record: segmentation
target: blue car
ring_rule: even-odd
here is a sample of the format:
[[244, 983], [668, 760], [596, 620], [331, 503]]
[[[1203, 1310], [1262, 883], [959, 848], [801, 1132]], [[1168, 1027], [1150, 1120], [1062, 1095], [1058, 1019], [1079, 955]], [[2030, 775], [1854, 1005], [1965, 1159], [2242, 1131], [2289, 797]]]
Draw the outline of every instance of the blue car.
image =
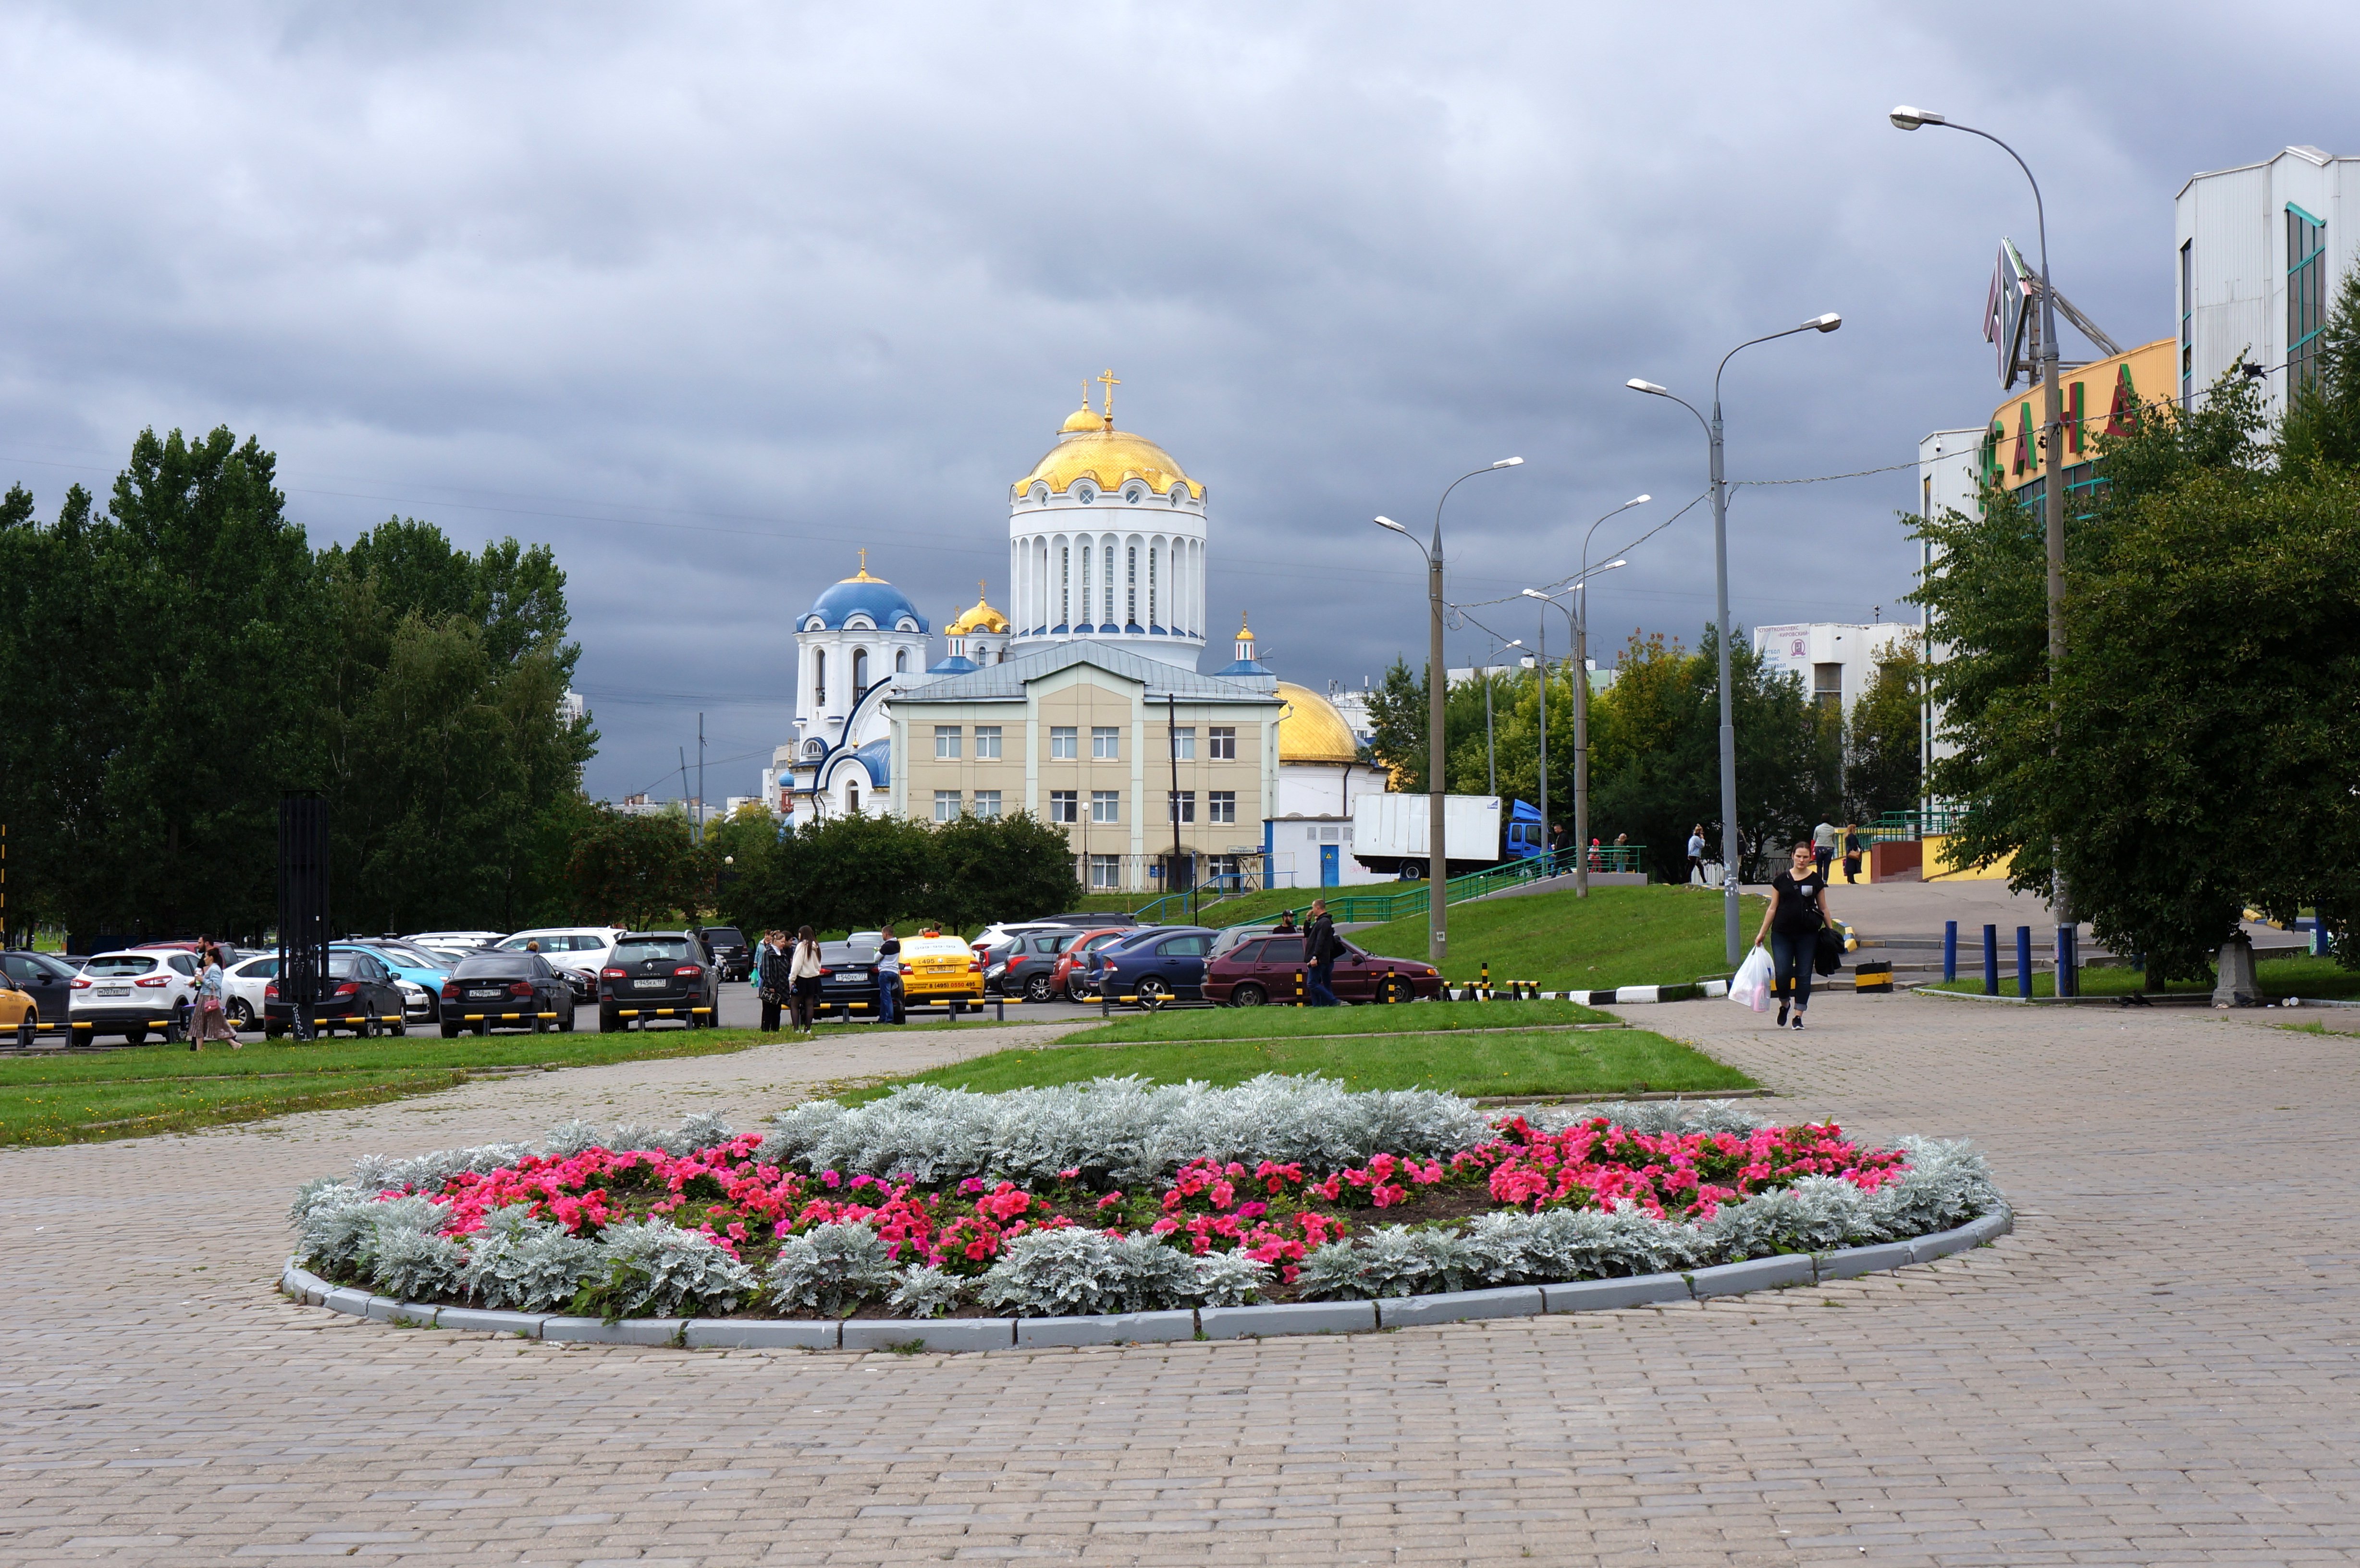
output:
[[1102, 995], [1123, 998], [1135, 997], [1140, 1007], [1153, 1010], [1175, 1000], [1202, 1001], [1205, 973], [1216, 931], [1199, 927], [1163, 927], [1112, 943], [1090, 956], [1091, 983]]
[[450, 975], [450, 964], [406, 942], [343, 942], [331, 943], [331, 952], [364, 953], [376, 958], [392, 973], [402, 994], [405, 1023], [435, 1023], [440, 1018], [440, 994]]

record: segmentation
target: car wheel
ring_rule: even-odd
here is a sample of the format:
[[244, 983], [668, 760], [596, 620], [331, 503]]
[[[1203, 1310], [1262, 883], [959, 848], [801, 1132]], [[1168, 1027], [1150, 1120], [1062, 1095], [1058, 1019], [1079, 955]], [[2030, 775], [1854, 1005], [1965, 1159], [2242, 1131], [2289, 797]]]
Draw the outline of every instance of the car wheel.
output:
[[1151, 1011], [1159, 1010], [1170, 1001], [1171, 996], [1165, 982], [1158, 976], [1150, 975], [1140, 978], [1135, 986], [1135, 995], [1140, 1007]]
[[255, 1020], [252, 1007], [242, 998], [232, 999], [227, 1010], [228, 1022], [234, 1032], [249, 1031], [254, 1026]]
[[126, 1029], [124, 1036], [126, 1046], [137, 1046], [145, 1043], [148, 1032], [145, 1029]]
[[407, 1038], [409, 1031], [409, 1022], [405, 1012], [396, 1023], [387, 1027], [385, 1031], [388, 1036], [394, 1038]]
[[275, 1040], [282, 1039], [285, 1033], [285, 1026], [279, 1021], [273, 1019], [266, 1019], [264, 1026], [264, 1033], [267, 1040]]
[[488, 1037], [491, 1032], [491, 1025], [488, 1017], [476, 1020], [474, 1032], [478, 1038]]
[[1261, 985], [1247, 981], [1235, 986], [1231, 995], [1231, 1005], [1242, 1007], [1261, 1007], [1267, 1002], [1267, 994]]
[[1080, 983], [1069, 981], [1067, 988], [1068, 1000], [1076, 1005], [1086, 1005], [1088, 999]]
[[34, 1049], [38, 1024], [35, 1009], [28, 1007], [21, 1018], [17, 1031], [17, 1050], [28, 1052]]
[[1374, 998], [1378, 1003], [1390, 1005], [1406, 1003], [1414, 999], [1414, 992], [1409, 983], [1397, 976], [1388, 976], [1377, 985]]
[[1052, 999], [1054, 992], [1050, 978], [1045, 975], [1035, 975], [1026, 979], [1023, 989], [1024, 999], [1029, 1003], [1044, 1004]]
[[619, 1032], [623, 1027], [616, 1008], [602, 1006], [599, 1014], [599, 1032], [604, 1033]]
[[364, 1016], [358, 1025], [353, 1031], [356, 1039], [365, 1040], [374, 1040], [378, 1032], [378, 1026], [375, 1016]]
[[459, 1028], [456, 1024], [449, 1023], [444, 1023], [440, 1026], [442, 1037], [448, 1040], [456, 1038], [459, 1033]]
[[559, 1024], [560, 1032], [570, 1034], [574, 1032], [576, 1025], [576, 1008], [574, 1003], [569, 1000], [562, 1015]]

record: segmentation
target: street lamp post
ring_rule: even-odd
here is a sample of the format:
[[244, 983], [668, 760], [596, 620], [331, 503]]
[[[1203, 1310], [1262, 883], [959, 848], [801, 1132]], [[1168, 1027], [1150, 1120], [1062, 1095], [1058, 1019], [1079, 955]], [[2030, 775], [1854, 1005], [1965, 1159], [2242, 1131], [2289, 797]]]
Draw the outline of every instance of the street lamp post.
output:
[[[1445, 821], [1447, 806], [1445, 715], [1447, 672], [1444, 662], [1445, 611], [1441, 519], [1444, 502], [1459, 485], [1480, 474], [1522, 465], [1522, 456], [1512, 456], [1462, 475], [1445, 489], [1437, 505], [1431, 546], [1419, 545], [1427, 562], [1430, 616], [1430, 630], [1427, 682], [1429, 689], [1429, 960], [1439, 969], [1447, 955], [1447, 890], [1448, 878]], [[1418, 543], [1403, 526], [1382, 515], [1374, 519], [1378, 525]]]
[[[1488, 668], [1485, 672], [1487, 777], [1487, 792], [1496, 797], [1497, 789], [1493, 721], [1493, 674]], [[1523, 646], [1520, 638], [1497, 646], [1494, 657]]]
[[1726, 538], [1726, 498], [1721, 381], [1728, 361], [1745, 347], [1808, 331], [1828, 332], [1841, 328], [1841, 316], [1830, 311], [1788, 329], [1742, 343], [1723, 355], [1716, 371], [1711, 416], [1709, 422], [1699, 410], [1661, 386], [1633, 377], [1625, 383], [1632, 389], [1676, 401], [1698, 418], [1708, 434], [1710, 480], [1714, 518], [1718, 637], [1719, 740], [1722, 833], [1725, 946], [1727, 962], [1734, 968], [1742, 956], [1736, 782]]
[[[1992, 134], [1951, 121], [1939, 114], [1903, 104], [1891, 111], [1888, 117], [1896, 127], [1911, 132], [1924, 125], [1942, 126], [1977, 136], [2003, 148], [2025, 174], [2035, 197], [2040, 256], [2040, 355], [2044, 397], [2044, 519], [2049, 678], [2052, 691], [2052, 725], [2055, 722], [2054, 687], [2067, 649], [2064, 614], [2065, 536], [2062, 461], [2062, 409], [2054, 291], [2046, 241], [2045, 207], [2038, 182], [2026, 162], [2007, 143]], [[2072, 921], [2065, 874], [2057, 854], [2052, 851], [2052, 904], [2060, 924]]]
[[1588, 578], [1627, 565], [1627, 561], [1620, 559], [1590, 571], [1558, 591], [1579, 599], [1579, 612], [1558, 604], [1551, 594], [1534, 589], [1523, 590], [1524, 595], [1557, 606], [1567, 615], [1570, 638], [1574, 645], [1576, 750], [1576, 818], [1575, 833], [1577, 897], [1586, 898], [1588, 890], [1589, 855], [1588, 771], [1586, 634], [1586, 584]]

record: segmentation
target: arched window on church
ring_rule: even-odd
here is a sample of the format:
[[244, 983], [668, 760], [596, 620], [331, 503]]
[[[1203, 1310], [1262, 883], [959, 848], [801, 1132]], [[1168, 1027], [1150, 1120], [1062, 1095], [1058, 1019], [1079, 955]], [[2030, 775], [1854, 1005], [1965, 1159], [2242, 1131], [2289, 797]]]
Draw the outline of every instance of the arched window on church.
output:
[[826, 703], [826, 658], [824, 650], [814, 650], [814, 708], [824, 710]]
[[868, 688], [868, 651], [864, 648], [856, 648], [853, 654], [851, 694], [856, 698]]
[[847, 807], [849, 813], [857, 815], [860, 812], [860, 791], [858, 784], [847, 784]]
[[904, 673], [907, 670], [907, 649], [896, 651], [895, 658], [895, 670], [897, 673]]

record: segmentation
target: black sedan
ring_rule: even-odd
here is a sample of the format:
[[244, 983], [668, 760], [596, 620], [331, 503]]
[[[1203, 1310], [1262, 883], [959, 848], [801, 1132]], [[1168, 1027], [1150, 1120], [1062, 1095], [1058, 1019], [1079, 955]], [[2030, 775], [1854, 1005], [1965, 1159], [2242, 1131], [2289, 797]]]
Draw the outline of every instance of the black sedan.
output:
[[603, 1033], [660, 1019], [672, 1019], [690, 1027], [709, 1027], [716, 1023], [721, 970], [705, 942], [695, 932], [632, 932], [618, 938], [600, 975], [599, 1024]]
[[70, 1020], [71, 985], [80, 973], [77, 967], [49, 954], [25, 950], [11, 950], [0, 954], [0, 966], [15, 987], [29, 995], [38, 1012], [38, 1029], [63, 1029]]
[[530, 1032], [572, 1032], [575, 1020], [575, 999], [566, 978], [537, 953], [488, 950], [460, 960], [442, 987], [440, 1003], [441, 1030], [443, 1038], [453, 1038], [464, 1030], [485, 1036], [496, 1029], [520, 1029]]
[[721, 971], [725, 981], [744, 981], [751, 975], [756, 958], [746, 938], [738, 928], [731, 926], [707, 926], [697, 930]]
[[[407, 1035], [406, 1007], [396, 976], [376, 957], [355, 950], [330, 953], [327, 972], [319, 998], [306, 1008], [311, 1033], [322, 1038], [342, 1029], [360, 1038], [372, 1038], [381, 1032], [397, 1036]], [[271, 980], [264, 991], [264, 1027], [267, 1037], [278, 1040], [295, 1029], [300, 1006], [282, 992], [283, 978]]]
[[825, 968], [816, 1011], [819, 1016], [838, 1016], [853, 1021], [874, 1021], [879, 1016], [880, 994], [876, 973], [877, 947], [870, 941], [820, 943], [821, 959]]

